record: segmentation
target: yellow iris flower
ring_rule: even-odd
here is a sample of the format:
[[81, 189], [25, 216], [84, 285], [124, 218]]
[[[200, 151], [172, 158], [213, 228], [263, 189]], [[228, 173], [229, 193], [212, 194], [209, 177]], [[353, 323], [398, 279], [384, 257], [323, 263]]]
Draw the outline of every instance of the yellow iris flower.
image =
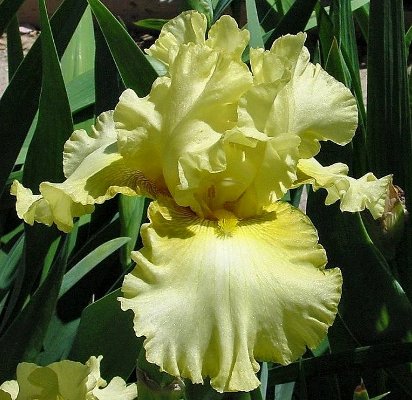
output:
[[73, 226], [73, 218], [93, 211], [93, 207], [118, 193], [147, 196], [154, 199], [149, 208], [149, 223], [142, 226], [143, 249], [131, 254], [137, 266], [124, 280], [121, 307], [135, 312], [134, 328], [138, 336], [144, 336], [147, 359], [168, 373], [201, 383], [206, 375], [217, 391], [248, 391], [258, 387], [258, 359], [288, 364], [319, 344], [334, 320], [341, 294], [342, 277], [339, 268], [325, 269], [327, 259], [312, 223], [302, 212], [281, 200], [289, 189], [304, 184], [328, 190], [327, 205], [340, 200], [342, 210], [354, 212], [368, 208], [375, 218], [382, 216], [391, 176], [378, 179], [370, 173], [358, 180], [347, 177], [347, 167], [341, 163], [323, 167], [314, 158], [320, 149], [320, 142], [328, 140], [343, 146], [352, 140], [357, 124], [357, 110], [355, 100], [348, 89], [329, 75], [318, 65], [310, 64], [308, 51], [304, 46], [305, 34], [287, 35], [276, 40], [270, 50], [250, 49], [250, 68], [240, 59], [249, 39], [248, 30], [240, 30], [232, 17], [224, 16], [214, 24], [206, 36], [206, 18], [193, 11], [183, 13], [165, 25], [158, 40], [147, 52], [165, 65], [168, 74], [155, 80], [149, 95], [140, 99], [130, 88], [123, 93], [115, 109], [100, 115], [91, 135], [82, 130], [74, 132], [64, 147], [64, 172], [67, 179], [64, 183], [42, 182], [38, 196], [15, 181], [11, 192], [17, 196], [17, 213], [29, 224], [38, 221], [68, 232]]
[[20, 363], [17, 368], [17, 380], [13, 381], [7, 381], [0, 385], [0, 400], [30, 400], [34, 399], [39, 400], [134, 400], [137, 396], [137, 386], [133, 384], [127, 386], [123, 379], [119, 377], [114, 377], [109, 384], [100, 376], [100, 363], [103, 356], [95, 357], [93, 356], [84, 364], [67, 360], [53, 363], [45, 367], [41, 367], [31, 363]]

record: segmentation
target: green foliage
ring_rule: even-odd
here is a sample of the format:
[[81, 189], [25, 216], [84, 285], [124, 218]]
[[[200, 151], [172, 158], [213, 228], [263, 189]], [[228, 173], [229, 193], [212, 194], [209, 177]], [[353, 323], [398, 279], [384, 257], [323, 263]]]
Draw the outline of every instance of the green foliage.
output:
[[[96, 115], [114, 106], [124, 87], [132, 88], [141, 96], [147, 95], [158, 73], [124, 28], [99, 0], [79, 0], [65, 0], [49, 22], [41, 0], [42, 34], [23, 60], [15, 13], [23, 1], [3, 0], [0, 4], [0, 30], [8, 32], [10, 83], [0, 101], [1, 139], [4, 144], [0, 161], [0, 318], [0, 382], [13, 377], [17, 363], [23, 360], [46, 364], [65, 357], [85, 362], [92, 355], [103, 354], [102, 375], [108, 378], [119, 375], [126, 379], [133, 375], [143, 342], [134, 335], [131, 315], [122, 311], [117, 300], [122, 279], [132, 266], [130, 252], [140, 246], [139, 230], [146, 217], [148, 199], [122, 197], [99, 208], [93, 217], [78, 220], [72, 233], [63, 238], [55, 229], [24, 226], [15, 218], [14, 203], [8, 193], [13, 179], [18, 178], [34, 190], [44, 180], [59, 181], [64, 178], [61, 167], [63, 144], [75, 128], [88, 127]], [[412, 236], [410, 220], [401, 221], [398, 238], [384, 236], [381, 225], [363, 215], [342, 214], [336, 206], [323, 207], [324, 197], [321, 193], [309, 193], [307, 211], [319, 232], [320, 241], [326, 249], [330, 265], [341, 267], [344, 280], [343, 296], [335, 323], [329, 331], [328, 338], [319, 348], [289, 366], [261, 363], [261, 388], [249, 393], [219, 394], [206, 385], [185, 384], [184, 395], [169, 394], [165, 389], [171, 382], [140, 360], [137, 366], [153, 378], [162, 390], [154, 398], [197, 400], [254, 399], [270, 400], [352, 398], [356, 386], [363, 377], [369, 392], [377, 399], [391, 392], [388, 398], [412, 398], [412, 380], [410, 375], [412, 328]], [[246, 27], [251, 31], [251, 47], [268, 47], [281, 35], [309, 29], [309, 44], [317, 50], [317, 58], [323, 68], [350, 88], [356, 97], [359, 111], [359, 127], [353, 145], [340, 148], [328, 146], [321, 161], [326, 164], [344, 160], [358, 176], [370, 170], [379, 176], [392, 172], [396, 184], [405, 190], [407, 208], [411, 209], [412, 179], [410, 81], [407, 75], [407, 59], [412, 38], [411, 28], [405, 32], [402, 0], [333, 0], [326, 9], [316, 0], [245, 0]], [[241, 2], [233, 0], [187, 1], [186, 6], [204, 12], [210, 25], [231, 6], [240, 7]], [[360, 82], [357, 31], [368, 44], [368, 98], [365, 106]], [[138, 22], [139, 27], [159, 30], [166, 20], [152, 19]], [[290, 192], [288, 199], [296, 206], [301, 200], [301, 191]], [[90, 9], [96, 19], [93, 32]], [[63, 75], [58, 60], [62, 59]]]

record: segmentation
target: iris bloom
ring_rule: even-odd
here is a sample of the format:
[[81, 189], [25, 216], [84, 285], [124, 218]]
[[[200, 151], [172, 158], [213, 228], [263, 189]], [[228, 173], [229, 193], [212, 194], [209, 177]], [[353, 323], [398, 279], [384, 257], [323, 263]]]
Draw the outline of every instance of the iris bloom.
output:
[[391, 176], [378, 179], [371, 173], [357, 180], [347, 176], [348, 168], [342, 163], [322, 167], [315, 159], [322, 140], [344, 145], [351, 141], [357, 125], [357, 110], [355, 100], [348, 89], [329, 75], [318, 65], [310, 64], [308, 51], [304, 46], [305, 34], [287, 35], [276, 40], [270, 50], [250, 49], [250, 68], [240, 59], [249, 39], [248, 31], [239, 29], [232, 17], [224, 16], [213, 25], [206, 38], [206, 18], [197, 12], [186, 12], [167, 23], [148, 53], [166, 66], [167, 74], [155, 80], [149, 95], [140, 99], [130, 88], [122, 94], [115, 110], [100, 115], [91, 135], [76, 130], [65, 146], [63, 163], [66, 181], [62, 183], [42, 182], [39, 196], [15, 182], [11, 192], [17, 196], [17, 214], [31, 225], [34, 221], [51, 224], [66, 232], [72, 228], [73, 218], [93, 211], [94, 206], [118, 194], [147, 196], [153, 199], [148, 212], [150, 222], [142, 226], [143, 249], [131, 254], [137, 266], [124, 280], [121, 308], [135, 312], [134, 327], [137, 336], [144, 336], [147, 359], [171, 375], [184, 377], [200, 384], [207, 375], [217, 391], [248, 391], [258, 387], [259, 360], [288, 364], [302, 355], [307, 347], [315, 348], [325, 336], [335, 317], [341, 294], [342, 277], [339, 268], [325, 269], [327, 259], [314, 227], [306, 215], [281, 199], [289, 189], [304, 184], [328, 190], [327, 205], [340, 200], [341, 210], [354, 212], [368, 208], [375, 218], [382, 216]]
[[67, 360], [53, 363], [45, 367], [41, 367], [31, 363], [20, 363], [17, 368], [17, 380], [4, 382], [0, 387], [0, 400], [30, 400], [34, 399], [39, 400], [132, 400], [136, 399], [137, 393], [137, 388], [135, 384], [127, 386], [123, 379], [119, 377], [114, 377], [109, 384], [100, 376], [100, 364], [102, 356], [97, 357], [92, 356], [85, 365], [80, 363]]

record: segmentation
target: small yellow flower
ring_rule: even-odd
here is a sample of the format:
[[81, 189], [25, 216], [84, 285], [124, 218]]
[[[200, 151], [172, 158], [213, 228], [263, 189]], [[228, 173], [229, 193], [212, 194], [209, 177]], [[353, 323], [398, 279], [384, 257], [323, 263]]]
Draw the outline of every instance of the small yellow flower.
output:
[[304, 46], [305, 34], [288, 35], [276, 40], [270, 50], [250, 49], [250, 69], [240, 58], [249, 40], [249, 32], [239, 29], [232, 17], [224, 16], [206, 33], [206, 18], [197, 12], [185, 12], [165, 25], [159, 38], [147, 52], [165, 65], [167, 74], [155, 80], [149, 95], [140, 99], [130, 88], [123, 93], [115, 110], [100, 114], [90, 137], [85, 131], [76, 131], [64, 147], [64, 172], [67, 179], [64, 183], [42, 182], [39, 196], [15, 182], [11, 192], [17, 196], [17, 212], [27, 222], [55, 223], [65, 233], [72, 228], [73, 218], [93, 211], [93, 207], [118, 193], [148, 196], [155, 200], [149, 207], [149, 223], [142, 226], [143, 249], [131, 254], [137, 266], [124, 280], [121, 307], [135, 312], [134, 328], [138, 336], [145, 336], [146, 358], [168, 373], [201, 383], [207, 375], [217, 391], [248, 391], [258, 387], [258, 360], [288, 364], [302, 355], [307, 347], [314, 348], [319, 344], [334, 320], [341, 294], [342, 277], [339, 269], [325, 269], [327, 259], [314, 227], [305, 214], [280, 200], [288, 190], [306, 183], [328, 190], [327, 205], [340, 199], [342, 210], [354, 212], [368, 208], [376, 219], [382, 215], [391, 176], [377, 180], [371, 173], [358, 180], [347, 177], [347, 168], [343, 163], [323, 168], [315, 159], [323, 140], [345, 145], [353, 138], [357, 123], [357, 105], [349, 90], [330, 76], [318, 65], [310, 64], [308, 51]]
[[17, 381], [7, 381], [0, 386], [0, 400], [30, 400], [34, 399], [39, 400], [134, 400], [137, 396], [137, 389], [135, 383], [127, 386], [123, 379], [116, 377], [108, 384], [100, 376], [100, 364], [102, 356], [97, 357], [92, 356], [85, 365], [80, 363], [67, 360], [53, 363], [44, 368], [31, 363], [20, 363], [17, 368]]

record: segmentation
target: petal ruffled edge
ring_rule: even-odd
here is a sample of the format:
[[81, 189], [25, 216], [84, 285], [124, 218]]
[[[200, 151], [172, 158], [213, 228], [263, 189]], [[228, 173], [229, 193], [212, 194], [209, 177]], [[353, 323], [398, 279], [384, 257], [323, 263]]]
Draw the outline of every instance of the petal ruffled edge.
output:
[[158, 39], [155, 42], [150, 48], [146, 50], [146, 53], [167, 65], [173, 62], [174, 55], [175, 51], [172, 51], [179, 45], [188, 43], [203, 44], [206, 38], [207, 20], [203, 14], [195, 11], [186, 11], [169, 21], [163, 26]]
[[311, 184], [314, 190], [321, 188], [326, 189], [328, 193], [325, 202], [326, 206], [332, 204], [340, 200], [340, 208], [342, 211], [355, 212], [363, 211], [365, 208], [369, 210], [374, 219], [380, 218], [384, 214], [386, 201], [389, 194], [389, 189], [392, 184], [392, 175], [388, 175], [379, 179], [375, 177], [372, 173], [368, 173], [358, 179], [347, 176], [348, 168], [345, 164], [338, 163], [325, 167], [320, 164], [317, 160], [312, 158], [308, 159], [301, 159], [298, 163], [298, 181], [294, 183], [296, 187], [306, 183]]
[[276, 202], [264, 215], [239, 222], [230, 212], [220, 213], [220, 221], [202, 220], [186, 208], [152, 202], [149, 211], [150, 223], [142, 227], [143, 250], [132, 253], [137, 265], [134, 271], [126, 276], [122, 289], [124, 297], [119, 299], [123, 310], [132, 309], [135, 314], [134, 327], [137, 336], [145, 336], [146, 358], [171, 375], [186, 377], [197, 383], [202, 383], [205, 376], [210, 376], [212, 386], [219, 391], [248, 391], [257, 387], [259, 382], [255, 374], [260, 367], [254, 358], [288, 364], [303, 354], [307, 346], [313, 348], [317, 346], [334, 320], [341, 294], [342, 277], [339, 269], [324, 269], [326, 258], [324, 249], [317, 243], [318, 237], [313, 226], [304, 214], [285, 203]]

